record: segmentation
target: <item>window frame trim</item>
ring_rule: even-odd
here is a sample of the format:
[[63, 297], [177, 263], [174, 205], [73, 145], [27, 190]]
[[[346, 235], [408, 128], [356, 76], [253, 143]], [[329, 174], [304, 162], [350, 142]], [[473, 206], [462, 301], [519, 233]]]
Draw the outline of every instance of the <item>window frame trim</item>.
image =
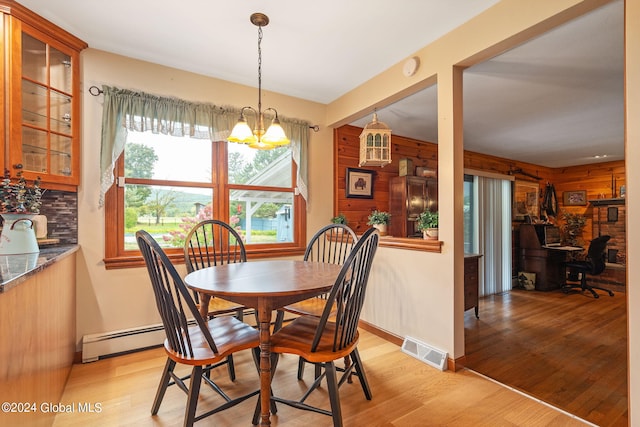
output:
[[[144, 260], [139, 250], [124, 250], [124, 240], [118, 237], [124, 235], [124, 187], [120, 187], [117, 177], [124, 176], [124, 150], [115, 163], [114, 173], [116, 177], [113, 184], [105, 194], [105, 255], [103, 259], [106, 270], [115, 269], [141, 267], [145, 265]], [[246, 244], [247, 260], [304, 255], [306, 247], [306, 202], [297, 190], [297, 165], [292, 156], [291, 161], [292, 186], [290, 190], [293, 194], [294, 206], [294, 220], [296, 225], [293, 232], [293, 242], [281, 243]], [[229, 222], [229, 192], [231, 188], [237, 188], [240, 184], [231, 184], [227, 183], [228, 158], [227, 141], [213, 141], [212, 158], [211, 162], [212, 166], [212, 179], [212, 183], [188, 183], [192, 186], [212, 189], [215, 194], [220, 194], [221, 202], [213, 204], [213, 217]], [[184, 254], [182, 248], [170, 248], [164, 250], [172, 262], [177, 264], [184, 263]], [[150, 181], [169, 184], [174, 181], [151, 180], [136, 178], [126, 178], [124, 182], [146, 184]], [[282, 191], [282, 187], [250, 186], [252, 190], [273, 190]], [[113, 217], [117, 217], [115, 221], [106, 220]], [[177, 181], [183, 183], [187, 181]]]

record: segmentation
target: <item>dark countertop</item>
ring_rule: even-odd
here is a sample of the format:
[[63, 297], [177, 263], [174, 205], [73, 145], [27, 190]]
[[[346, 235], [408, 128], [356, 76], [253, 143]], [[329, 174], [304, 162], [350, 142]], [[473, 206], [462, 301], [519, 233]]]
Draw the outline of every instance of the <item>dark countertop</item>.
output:
[[23, 282], [33, 275], [45, 269], [52, 264], [74, 253], [79, 249], [79, 245], [59, 245], [55, 246], [41, 248], [39, 253], [12, 255], [0, 255], [0, 294]]

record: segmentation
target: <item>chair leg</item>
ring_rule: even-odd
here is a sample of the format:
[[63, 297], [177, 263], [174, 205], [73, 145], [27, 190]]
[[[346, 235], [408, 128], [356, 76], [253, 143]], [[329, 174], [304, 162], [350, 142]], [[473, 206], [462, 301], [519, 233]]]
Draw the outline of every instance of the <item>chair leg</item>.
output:
[[587, 285], [586, 280], [586, 274], [585, 272], [581, 272], [581, 292], [583, 292], [586, 290], [590, 291], [592, 294], [594, 298], [599, 298], [598, 294], [592, 289]]
[[332, 415], [334, 427], [342, 427], [342, 419], [337, 380], [335, 364], [332, 362], [326, 362], [325, 365], [325, 370]]
[[171, 374], [175, 368], [176, 362], [167, 357], [167, 360], [157, 391], [151, 411], [151, 415], [157, 415], [159, 408], [161, 404], [166, 391], [171, 379]]
[[[302, 380], [303, 379], [305, 367], [307, 362], [306, 361], [303, 357], [299, 357], [298, 364], [297, 378], [298, 380]], [[321, 364], [314, 364], [314, 379], [316, 379], [320, 377], [322, 373], [322, 368]]]
[[599, 298], [599, 294], [596, 293], [595, 290], [596, 289], [606, 292], [611, 296], [612, 296], [613, 298], [614, 294], [612, 291], [596, 286], [588, 285], [586, 281], [586, 274], [582, 272], [582, 278], [583, 280], [581, 282], [583, 290], [586, 289], [590, 291], [593, 294], [594, 298]]
[[201, 383], [203, 370], [202, 366], [194, 366], [191, 377], [189, 391], [185, 413], [184, 426], [189, 427], [193, 426], [195, 419], [195, 415], [197, 404]]
[[574, 288], [579, 288], [582, 294], [585, 291], [589, 291], [595, 299], [599, 299], [599, 294], [594, 289], [599, 289], [603, 291], [608, 292], [610, 296], [613, 296], [613, 292], [599, 287], [592, 286], [587, 284], [587, 273], [583, 271], [577, 272], [570, 272], [570, 278], [572, 274], [574, 278], [578, 273], [580, 276], [580, 285], [574, 284], [566, 284], [566, 283], [562, 286], [562, 290], [567, 294], [570, 290]]
[[[344, 359], [344, 367], [345, 371], [348, 370], [351, 364], [351, 360], [349, 356], [345, 356]], [[352, 383], [352, 380], [351, 373], [348, 377], [347, 381], [348, 383]]]
[[352, 353], [351, 352], [351, 357], [355, 366], [353, 367], [356, 369], [356, 373], [359, 378], [363, 391], [367, 400], [372, 400], [372, 394], [368, 383], [363, 365], [357, 348], [356, 347]]
[[274, 333], [278, 331], [282, 328], [284, 320], [284, 311], [282, 310], [277, 310], [276, 318], [273, 331]]
[[[272, 380], [275, 375], [280, 355], [276, 353], [272, 353], [271, 356], [271, 376]], [[271, 399], [270, 402], [270, 409], [272, 414], [276, 414], [277, 412], [277, 408], [275, 400]], [[270, 394], [272, 398], [273, 396], [273, 391], [270, 387]]]
[[231, 381], [235, 381], [236, 378], [234, 361], [233, 359], [233, 355], [229, 355], [227, 358], [227, 367], [229, 375]]
[[597, 289], [603, 291], [603, 292], [607, 292], [609, 295], [609, 296], [613, 297], [614, 296], [614, 292], [612, 291], [601, 287], [591, 286], [593, 289]]
[[297, 378], [298, 380], [302, 380], [303, 378], [305, 367], [305, 360], [303, 357], [299, 357], [298, 363]]
[[259, 421], [261, 413], [261, 403], [260, 394], [258, 394], [258, 397], [254, 411], [254, 414], [252, 420], [252, 425], [257, 425]]

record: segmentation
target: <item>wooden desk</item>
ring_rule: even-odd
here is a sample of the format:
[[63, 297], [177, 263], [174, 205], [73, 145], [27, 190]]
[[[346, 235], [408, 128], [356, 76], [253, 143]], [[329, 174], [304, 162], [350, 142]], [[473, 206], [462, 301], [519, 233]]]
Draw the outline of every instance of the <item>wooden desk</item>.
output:
[[[185, 276], [185, 284], [204, 295], [220, 297], [256, 309], [260, 334], [260, 372], [261, 426], [270, 425], [271, 344], [270, 325], [273, 311], [281, 307], [324, 293], [331, 289], [341, 269], [340, 265], [290, 260], [269, 260], [243, 263], [221, 265], [195, 271]], [[208, 304], [202, 303], [205, 318]]]
[[536, 273], [536, 278], [535, 289], [541, 291], [548, 291], [561, 288], [565, 281], [565, 268], [564, 264], [567, 258], [567, 254], [576, 251], [581, 251], [584, 249], [578, 247], [556, 246], [545, 246], [543, 241], [542, 234], [536, 227], [543, 229], [544, 225], [538, 224], [521, 224], [520, 229], [519, 271]]

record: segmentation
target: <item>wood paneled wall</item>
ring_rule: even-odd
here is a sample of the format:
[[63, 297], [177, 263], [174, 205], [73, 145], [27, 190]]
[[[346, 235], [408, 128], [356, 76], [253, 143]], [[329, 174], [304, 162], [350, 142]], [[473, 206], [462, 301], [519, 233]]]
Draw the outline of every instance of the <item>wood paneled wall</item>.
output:
[[[412, 139], [392, 134], [392, 163], [382, 168], [364, 168], [374, 171], [374, 199], [360, 199], [346, 198], [346, 168], [359, 168], [359, 138], [362, 128], [346, 125], [334, 130], [334, 214], [342, 213], [346, 216], [349, 226], [358, 232], [364, 231], [367, 227], [367, 217], [373, 209], [389, 211], [389, 178], [398, 175], [400, 158], [410, 158], [413, 162], [413, 168], [419, 166], [437, 169], [437, 144]], [[559, 204], [559, 211], [565, 210], [572, 213], [580, 213], [587, 217], [587, 224], [584, 237], [585, 242], [590, 241], [593, 227], [592, 223], [593, 209], [590, 205], [582, 206], [564, 206], [562, 198], [565, 191], [586, 190], [588, 199], [595, 199], [602, 195], [607, 198], [612, 197], [612, 180], [615, 181], [616, 191], [619, 196], [620, 186], [625, 184], [625, 162], [620, 161], [560, 168], [550, 168], [473, 152], [465, 151], [463, 164], [466, 168], [504, 174], [513, 174], [515, 178], [539, 183], [541, 196], [548, 182], [554, 184]], [[527, 175], [537, 176], [542, 179], [537, 180]]]
[[374, 172], [373, 189], [373, 199], [346, 198], [346, 168], [359, 168], [359, 138], [362, 128], [347, 125], [334, 130], [334, 214], [342, 213], [346, 216], [348, 224], [357, 233], [361, 233], [368, 228], [367, 218], [371, 211], [376, 210], [389, 211], [389, 179], [398, 175], [398, 167], [399, 159], [405, 157], [413, 159], [413, 166], [437, 167], [437, 145], [406, 138], [392, 136], [392, 163], [382, 168], [378, 167], [367, 167], [363, 168]]
[[[611, 162], [554, 169], [553, 180], [561, 208], [571, 213], [584, 215], [588, 220], [584, 230], [583, 238], [586, 242], [590, 241], [593, 235], [598, 235], [593, 223], [594, 209], [590, 204], [583, 206], [566, 206], [562, 203], [563, 193], [569, 191], [584, 190], [587, 194], [587, 200], [617, 197], [620, 193], [620, 186], [625, 185], [625, 161], [620, 161]], [[615, 192], [613, 188], [615, 183]]]

